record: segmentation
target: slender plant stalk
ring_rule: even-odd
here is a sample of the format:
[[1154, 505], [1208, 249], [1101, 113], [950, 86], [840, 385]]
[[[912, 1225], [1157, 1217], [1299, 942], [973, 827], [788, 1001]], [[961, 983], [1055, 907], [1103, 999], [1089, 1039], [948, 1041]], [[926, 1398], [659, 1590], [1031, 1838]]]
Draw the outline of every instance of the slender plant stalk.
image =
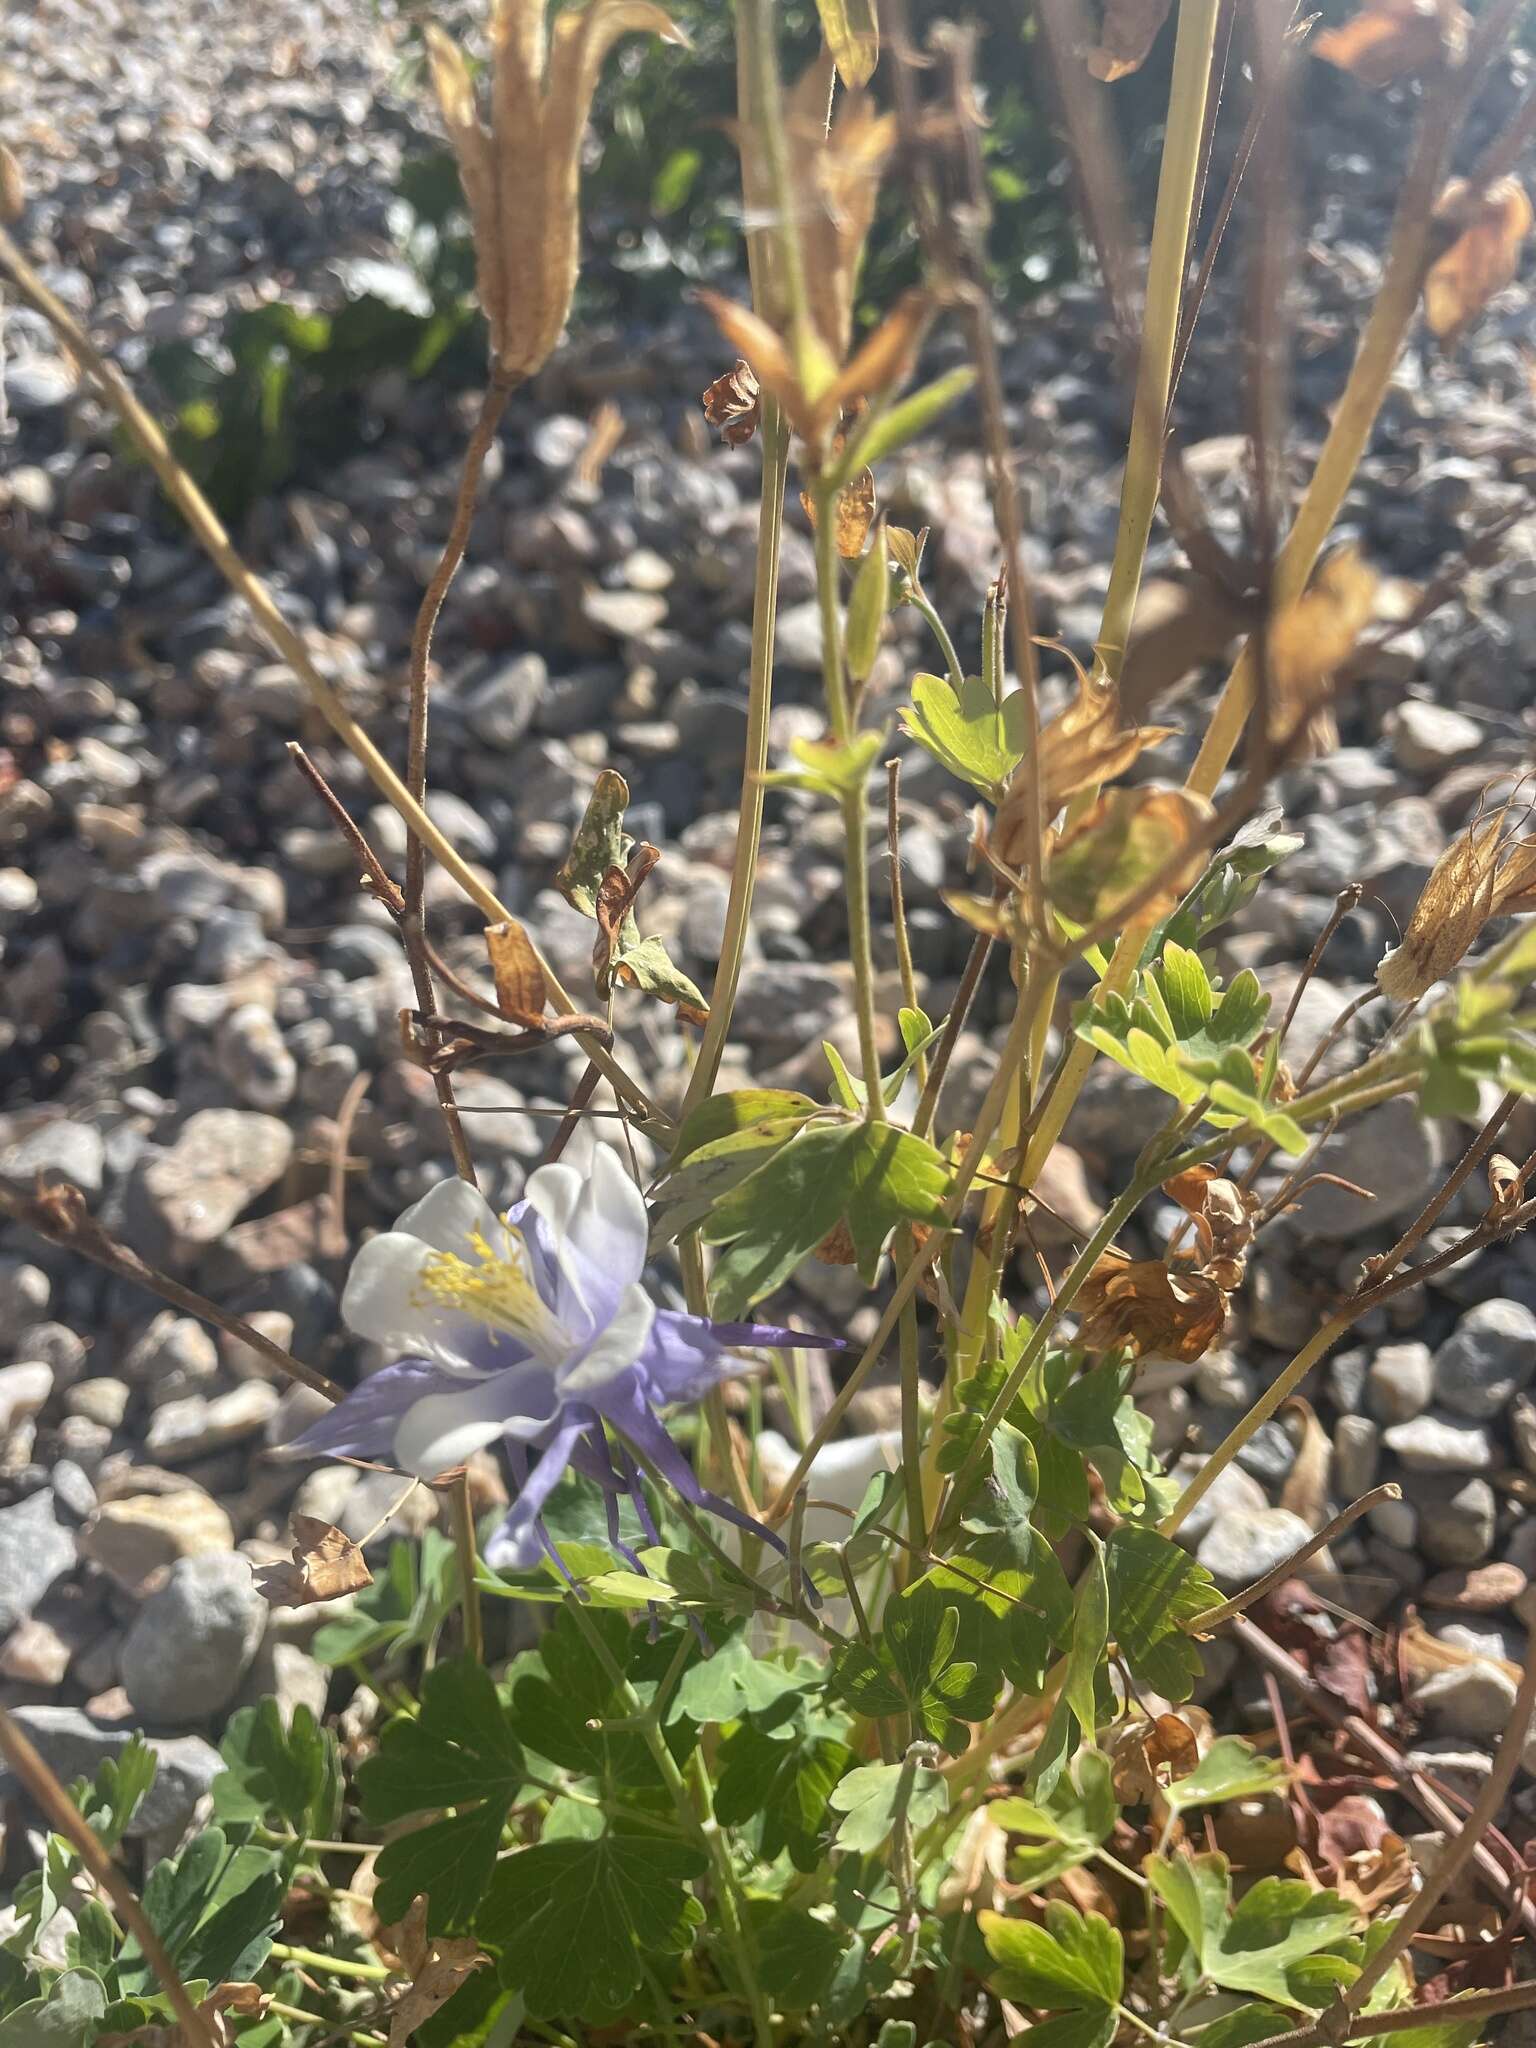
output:
[[453, 1536], [458, 1565], [464, 1632], [464, 1652], [477, 1665], [484, 1661], [484, 1640], [480, 1593], [477, 1581], [476, 1532], [468, 1473], [460, 1470], [447, 1485]]
[[[302, 639], [283, 614], [266, 583], [246, 563], [197, 484], [176, 457], [156, 421], [54, 293], [49, 290], [10, 235], [0, 227], [0, 267], [9, 273], [21, 297], [47, 320], [66, 343], [113, 409], [211, 560], [248, 607], [260, 631], [303, 683], [312, 705], [362, 765], [378, 789], [489, 922], [516, 922], [512, 913], [414, 799], [382, 753], [317, 668]], [[606, 1047], [586, 1034], [578, 1034], [583, 1048], [624, 1100], [665, 1127], [671, 1120]], [[535, 944], [552, 1006], [562, 1014], [575, 1015], [578, 1008]]]
[[132, 1934], [169, 2000], [188, 2048], [215, 2048], [212, 2029], [192, 2001], [174, 1963], [131, 1886], [67, 1794], [61, 1782], [7, 1710], [0, 1708], [0, 1755], [23, 1784], [52, 1827], [70, 1842], [91, 1876], [111, 1900], [124, 1927]]
[[1118, 682], [1124, 661], [1161, 479], [1163, 445], [1205, 121], [1220, 0], [1180, 0], [1165, 138], [1150, 251], [1142, 345], [1122, 492], [1120, 520], [1100, 634], [1099, 659], [1107, 676]]
[[680, 1821], [707, 1857], [714, 1877], [720, 1919], [753, 2017], [755, 2048], [772, 2048], [773, 2040], [770, 2005], [759, 1984], [747, 1934], [745, 1903], [724, 1837], [714, 1815], [707, 1773], [691, 1767], [700, 1761], [698, 1750], [690, 1762], [695, 1791], [691, 1791], [660, 1730], [654, 1706], [647, 1710], [578, 1599], [570, 1596], [563, 1604], [612, 1683], [624, 1724], [640, 1732]]
[[1372, 1488], [1316, 1531], [1305, 1544], [1232, 1598], [1194, 1617], [1187, 1625], [1187, 1633], [1204, 1636], [1250, 1608], [1295, 1575], [1301, 1566], [1323, 1550], [1375, 1506], [1402, 1499], [1402, 1488], [1390, 1481]]
[[[1451, 150], [1489, 55], [1503, 43], [1518, 0], [1503, 0], [1478, 27], [1478, 48], [1459, 72], [1451, 75], [1426, 105], [1415, 149], [1403, 181], [1383, 278], [1322, 450], [1293, 525], [1275, 561], [1270, 604], [1279, 609], [1299, 599], [1336, 520], [1361, 459], [1420, 300], [1424, 276], [1433, 254], [1433, 205], [1445, 176]], [[1248, 640], [1221, 694], [1187, 783], [1190, 789], [1209, 798], [1229, 764], [1253, 706], [1257, 672], [1257, 636]]]

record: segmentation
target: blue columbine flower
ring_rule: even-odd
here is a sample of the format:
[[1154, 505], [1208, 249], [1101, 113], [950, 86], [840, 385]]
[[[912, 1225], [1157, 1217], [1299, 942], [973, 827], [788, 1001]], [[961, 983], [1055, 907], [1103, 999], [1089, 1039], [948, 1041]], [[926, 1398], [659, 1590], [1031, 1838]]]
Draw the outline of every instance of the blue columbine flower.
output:
[[501, 1440], [511, 1469], [516, 1497], [484, 1553], [494, 1567], [528, 1570], [553, 1549], [539, 1519], [550, 1492], [569, 1467], [595, 1479], [606, 1493], [610, 1535], [618, 1542], [618, 1500], [631, 1497], [650, 1540], [658, 1540], [640, 1486], [634, 1452], [681, 1496], [784, 1548], [764, 1527], [703, 1487], [656, 1413], [660, 1405], [695, 1400], [733, 1371], [732, 1348], [840, 1348], [838, 1341], [771, 1326], [731, 1324], [657, 1308], [641, 1283], [649, 1239], [644, 1199], [610, 1147], [597, 1145], [586, 1174], [564, 1161], [533, 1172], [524, 1199], [499, 1217], [476, 1189], [457, 1179], [441, 1183], [361, 1249], [353, 1263], [340, 1306], [351, 1329], [398, 1355], [287, 1447], [292, 1455], [320, 1454], [384, 1462], [427, 1479], [461, 1464], [476, 1450]]

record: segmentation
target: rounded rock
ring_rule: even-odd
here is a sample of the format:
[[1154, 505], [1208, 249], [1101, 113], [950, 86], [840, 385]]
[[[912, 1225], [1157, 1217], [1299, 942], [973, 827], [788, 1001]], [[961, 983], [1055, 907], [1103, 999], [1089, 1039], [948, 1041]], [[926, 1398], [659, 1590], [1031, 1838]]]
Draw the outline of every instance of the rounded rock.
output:
[[1536, 1313], [1522, 1302], [1497, 1297], [1470, 1308], [1434, 1356], [1435, 1391], [1440, 1402], [1458, 1414], [1482, 1421], [1499, 1413], [1528, 1384], [1536, 1370]]
[[1312, 1532], [1303, 1518], [1284, 1508], [1268, 1508], [1243, 1513], [1223, 1510], [1214, 1520], [1198, 1546], [1197, 1561], [1208, 1570], [1224, 1592], [1232, 1593], [1250, 1584], [1286, 1561], [1309, 1541]]
[[183, 1727], [216, 1714], [233, 1699], [261, 1644], [268, 1612], [246, 1560], [232, 1554], [211, 1553], [183, 1559], [173, 1566], [164, 1585], [149, 1598], [124, 1638], [120, 1662], [122, 1684], [135, 1711], [151, 1721]]

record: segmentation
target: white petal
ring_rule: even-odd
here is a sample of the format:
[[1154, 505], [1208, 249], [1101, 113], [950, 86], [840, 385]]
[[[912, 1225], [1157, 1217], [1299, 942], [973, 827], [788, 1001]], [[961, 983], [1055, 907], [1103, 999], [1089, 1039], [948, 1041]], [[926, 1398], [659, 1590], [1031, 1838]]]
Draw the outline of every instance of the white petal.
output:
[[438, 1184], [403, 1213], [394, 1225], [395, 1231], [410, 1234], [436, 1250], [463, 1253], [476, 1231], [492, 1243], [498, 1242], [499, 1219], [479, 1190], [456, 1176]]
[[656, 1307], [641, 1285], [632, 1282], [621, 1294], [613, 1316], [605, 1329], [599, 1333], [582, 1357], [559, 1371], [557, 1378], [562, 1397], [575, 1399], [603, 1385], [634, 1364], [649, 1338]]
[[[529, 1437], [545, 1427], [556, 1406], [552, 1380], [540, 1369], [517, 1368], [482, 1379], [460, 1392], [427, 1396], [406, 1411], [395, 1434], [394, 1455], [400, 1469], [426, 1479], [463, 1462], [475, 1451], [504, 1434]], [[543, 1411], [531, 1415], [523, 1412], [528, 1406]]]
[[643, 1195], [611, 1146], [600, 1144], [596, 1149], [590, 1177], [586, 1181], [570, 1225], [570, 1237], [580, 1253], [620, 1287], [639, 1279], [647, 1259], [648, 1223]]
[[393, 1230], [380, 1234], [365, 1244], [353, 1260], [341, 1302], [342, 1317], [353, 1331], [398, 1355], [424, 1355], [454, 1371], [474, 1370], [476, 1355], [486, 1349], [486, 1335], [481, 1325], [468, 1317], [424, 1303], [420, 1283], [423, 1263], [434, 1254], [431, 1246], [417, 1236]]

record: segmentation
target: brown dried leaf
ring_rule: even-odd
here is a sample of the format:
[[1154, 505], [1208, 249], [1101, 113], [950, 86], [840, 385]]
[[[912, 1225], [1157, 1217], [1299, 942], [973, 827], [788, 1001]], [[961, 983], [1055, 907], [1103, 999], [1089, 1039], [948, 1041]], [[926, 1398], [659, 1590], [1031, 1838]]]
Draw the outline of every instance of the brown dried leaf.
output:
[[785, 124], [790, 144], [790, 166], [811, 320], [834, 362], [842, 363], [850, 346], [857, 277], [877, 201], [881, 175], [897, 140], [895, 116], [879, 112], [863, 89], [840, 93], [830, 128], [827, 121], [832, 65], [830, 53], [824, 51], [802, 76], [786, 101]]
[[840, 407], [846, 408], [857, 400], [875, 398], [907, 381], [936, 306], [929, 292], [916, 288], [906, 291], [840, 371], [831, 392]]
[[1323, 752], [1337, 745], [1337, 730], [1327, 698], [1329, 681], [1347, 659], [1374, 611], [1379, 579], [1353, 546], [1337, 551], [1318, 572], [1312, 584], [1295, 603], [1281, 610], [1270, 623], [1264, 645], [1269, 687], [1269, 732], [1273, 743], [1288, 739], [1305, 721], [1310, 751]]
[[1135, 1358], [1152, 1353], [1191, 1364], [1201, 1358], [1223, 1331], [1228, 1313], [1227, 1298], [1220, 1288], [1198, 1272], [1173, 1270], [1161, 1260], [1133, 1261], [1113, 1250], [1099, 1259], [1079, 1294], [1076, 1305], [1080, 1319], [1079, 1341], [1088, 1351], [1101, 1352], [1127, 1347]]
[[401, 1996], [391, 2014], [389, 2048], [406, 2048], [414, 2032], [443, 2007], [469, 1975], [488, 1961], [472, 1937], [428, 1937], [426, 1933], [427, 1896], [418, 1895], [398, 1928], [386, 1934], [387, 1945], [398, 1955], [412, 1978], [411, 1986]]
[[786, 342], [776, 329], [752, 310], [702, 287], [696, 295], [740, 358], [746, 361], [759, 386], [774, 398], [795, 430], [807, 439], [817, 432], [818, 415], [803, 391]]
[[524, 927], [513, 919], [486, 928], [485, 939], [499, 1004], [506, 1015], [527, 1027], [539, 1023], [547, 1006], [547, 987], [541, 963]]
[[1410, 1000], [1423, 994], [1461, 961], [1494, 911], [1503, 811], [1478, 820], [1445, 850], [1428, 877], [1400, 945], [1387, 953], [1376, 971], [1381, 992], [1395, 1000]]
[[1200, 1760], [1200, 1749], [1195, 1729], [1177, 1715], [1166, 1713], [1149, 1720], [1136, 1719], [1120, 1730], [1111, 1746], [1113, 1790], [1120, 1804], [1152, 1805], [1162, 1787], [1193, 1772]]
[[1457, 0], [1371, 0], [1361, 11], [1336, 29], [1324, 31], [1313, 39], [1312, 50], [1319, 57], [1343, 69], [1368, 89], [1380, 89], [1407, 75], [1419, 75], [1459, 64], [1464, 58], [1469, 17]]
[[1113, 82], [1140, 69], [1169, 13], [1171, 0], [1105, 0], [1099, 44], [1087, 53], [1087, 68], [1093, 77], [1104, 82]]
[[[876, 508], [876, 487], [872, 472], [865, 467], [838, 495], [835, 510], [835, 521], [838, 552], [843, 559], [856, 559], [862, 556], [874, 520]], [[801, 502], [814, 529], [816, 525], [816, 507], [809, 493], [801, 492]]]
[[273, 1606], [305, 1606], [355, 1592], [372, 1583], [372, 1575], [359, 1548], [337, 1527], [316, 1517], [295, 1513], [289, 1521], [292, 1538], [292, 1560], [259, 1568], [254, 1576], [263, 1595]]
[[1447, 186], [1435, 208], [1435, 219], [1456, 229], [1456, 238], [1431, 266], [1424, 280], [1424, 302], [1427, 325], [1442, 343], [1456, 339], [1498, 292], [1511, 282], [1518, 270], [1522, 246], [1533, 224], [1532, 206], [1526, 191], [1515, 177], [1499, 178], [1477, 195], [1460, 179]]
[[743, 358], [738, 358], [732, 370], [715, 379], [701, 395], [706, 422], [719, 430], [727, 446], [741, 446], [751, 439], [760, 422], [761, 394], [758, 380], [749, 363]]
[[820, 1263], [837, 1266], [854, 1266], [857, 1262], [857, 1252], [847, 1220], [841, 1218], [814, 1249], [813, 1255]]
[[1490, 1194], [1490, 1216], [1497, 1217], [1504, 1215], [1522, 1200], [1524, 1188], [1524, 1176], [1520, 1167], [1506, 1155], [1495, 1153], [1490, 1157], [1487, 1167], [1487, 1177]]

